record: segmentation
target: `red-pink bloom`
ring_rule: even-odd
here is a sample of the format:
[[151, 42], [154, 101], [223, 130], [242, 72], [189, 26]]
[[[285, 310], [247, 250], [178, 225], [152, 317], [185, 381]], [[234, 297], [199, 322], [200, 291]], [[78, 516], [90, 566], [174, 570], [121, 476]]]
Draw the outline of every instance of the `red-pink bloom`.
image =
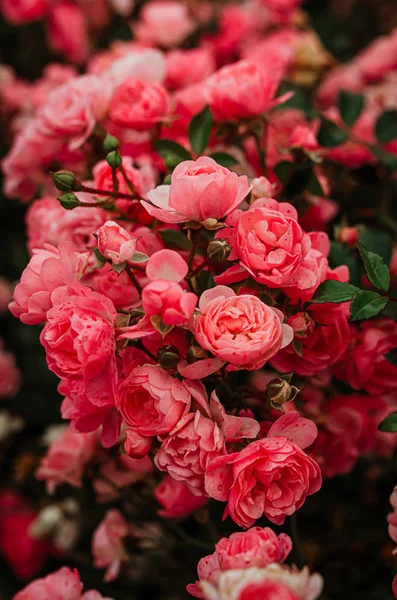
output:
[[271, 108], [281, 100], [275, 98], [284, 70], [281, 63], [273, 65], [273, 69], [264, 68], [260, 63], [246, 60], [242, 60], [226, 66], [215, 72], [207, 81], [206, 86], [207, 100], [216, 120], [237, 120], [260, 115]]
[[311, 376], [334, 364], [344, 355], [350, 340], [350, 333], [348, 320], [349, 316], [349, 307], [348, 303], [338, 304], [325, 303], [325, 304], [313, 304], [306, 310], [316, 323], [314, 332], [303, 340], [300, 354], [290, 345], [279, 352], [271, 361], [272, 367], [281, 372], [295, 372], [300, 375]]
[[123, 545], [123, 539], [129, 535], [130, 531], [130, 526], [118, 509], [110, 509], [94, 532], [92, 540], [92, 551], [95, 567], [101, 569], [106, 568], [106, 572], [104, 577], [104, 581], [109, 582], [117, 578], [119, 574], [122, 562], [126, 557], [126, 552]]
[[163, 86], [159, 83], [152, 83], [139, 79], [131, 78], [127, 78], [116, 88], [113, 95], [110, 103], [109, 116], [110, 121], [121, 128], [131, 128], [141, 130], [149, 130], [168, 116], [170, 99], [167, 92]]
[[[110, 264], [105, 264], [102, 268], [94, 270], [87, 274], [83, 281], [97, 292], [104, 295], [110, 299], [114, 305], [116, 309], [126, 310], [134, 307], [140, 304], [140, 297], [136, 288], [129, 278], [126, 272], [117, 273]], [[138, 275], [137, 279], [142, 284], [146, 279]]]
[[[391, 539], [397, 544], [397, 485], [393, 490], [393, 491], [390, 497], [390, 503], [394, 512], [388, 514], [387, 518], [388, 526], [388, 532]], [[393, 552], [393, 554], [397, 554], [397, 547]]]
[[338, 378], [346, 380], [354, 389], [366, 391], [371, 394], [381, 394], [395, 389], [397, 373], [397, 368], [388, 361], [384, 355], [397, 347], [397, 323], [390, 318], [379, 318], [362, 322], [359, 329], [352, 327], [352, 341], [351, 346], [336, 367], [335, 373]]
[[218, 220], [223, 218], [240, 205], [250, 190], [246, 176], [240, 176], [219, 165], [212, 159], [208, 157], [201, 157], [194, 161], [185, 161], [179, 164], [173, 172], [170, 185], [162, 185], [147, 194], [151, 204], [142, 200], [142, 203], [150, 214], [162, 221], [168, 223], [180, 223], [193, 220], [193, 221], [204, 222], [209, 219]]
[[[116, 489], [126, 487], [145, 478], [150, 473], [154, 470], [150, 459], [147, 455], [143, 458], [137, 459], [121, 454], [115, 458], [109, 458], [100, 469], [98, 479], [94, 480], [93, 484], [97, 497], [98, 502], [103, 503], [107, 503], [115, 500], [118, 496]], [[109, 486], [108, 480], [111, 482]]]
[[130, 261], [135, 253], [137, 240], [131, 236], [128, 232], [114, 221], [108, 221], [98, 229], [98, 248], [102, 255], [109, 259], [115, 264], [120, 264], [127, 261]]
[[[122, 193], [142, 195], [147, 189], [151, 189], [155, 186], [154, 178], [150, 177], [150, 184], [148, 188], [144, 177], [145, 173], [141, 175], [141, 171], [133, 166], [133, 162], [130, 156], [122, 156], [122, 162], [123, 170], [125, 177], [118, 168], [116, 171], [116, 177], [118, 185], [118, 191]], [[113, 171], [108, 162], [104, 160], [97, 163], [93, 169], [94, 187], [97, 189], [114, 191], [113, 175]], [[127, 203], [132, 203], [128, 199]], [[131, 185], [133, 189], [131, 191]]]
[[177, 481], [167, 474], [156, 488], [154, 492], [157, 501], [164, 507], [158, 511], [159, 515], [165, 518], [174, 519], [186, 517], [199, 508], [207, 503], [207, 498], [203, 496], [198, 496], [192, 493], [189, 487], [182, 481]]
[[207, 77], [215, 70], [215, 62], [213, 53], [209, 47], [199, 47], [187, 50], [173, 50], [168, 53], [166, 57], [167, 71], [166, 84], [170, 89], [181, 88], [203, 81]]
[[190, 584], [186, 590], [195, 597], [203, 598], [199, 585], [201, 581], [207, 581], [216, 586], [223, 571], [234, 569], [246, 569], [254, 567], [265, 567], [273, 563], [283, 563], [292, 549], [292, 540], [287, 534], [281, 533], [278, 537], [270, 527], [254, 527], [245, 532], [238, 532], [231, 534], [229, 538], [221, 538], [215, 547], [214, 553], [201, 559], [198, 564], [197, 570], [199, 579], [195, 584]]
[[194, 22], [191, 17], [187, 6], [175, 0], [166, 0], [164, 1], [152, 0], [145, 4], [140, 14], [140, 20], [133, 27], [135, 36], [141, 41], [156, 46], [170, 47], [179, 45], [194, 29]]
[[123, 446], [125, 453], [129, 456], [133, 458], [142, 458], [148, 454], [152, 446], [153, 438], [141, 434], [135, 429], [127, 429], [125, 433], [126, 435]]
[[283, 316], [281, 312], [268, 306], [260, 301], [256, 296], [246, 295], [236, 296], [232, 289], [224, 286], [218, 286], [203, 293], [201, 297], [199, 307], [201, 312], [195, 319], [195, 337], [199, 344], [205, 349], [210, 351], [223, 361], [230, 363], [229, 370], [245, 369], [255, 370], [261, 367], [283, 347], [292, 340], [293, 334], [290, 327], [282, 324]]
[[9, 307], [11, 312], [23, 322], [29, 324], [35, 324], [45, 321], [47, 312], [53, 304], [51, 297], [53, 291], [57, 288], [81, 277], [86, 264], [86, 257], [75, 252], [70, 243], [62, 243], [58, 249], [48, 244], [42, 249], [33, 251], [33, 256], [22, 274], [20, 282], [14, 290], [13, 299]]
[[316, 136], [311, 127], [307, 125], [297, 125], [291, 134], [290, 143], [291, 147], [298, 147], [302, 148], [306, 150], [316, 150], [319, 146], [317, 141]]
[[4, 17], [4, 19], [15, 25], [18, 25], [26, 22], [38, 20], [45, 16], [49, 8], [49, 0], [1, 0], [0, 7]]
[[267, 197], [272, 197], [274, 190], [274, 186], [266, 177], [263, 176], [255, 178], [251, 181], [252, 190], [251, 191], [251, 196], [256, 199]]
[[89, 53], [89, 40], [87, 32], [87, 25], [84, 9], [71, 3], [66, 0], [64, 0], [53, 5], [49, 14], [48, 27], [48, 42], [51, 49], [64, 55], [69, 60], [76, 63], [83, 63], [87, 60]]
[[13, 600], [108, 600], [112, 600], [102, 596], [99, 592], [92, 590], [82, 593], [83, 587], [77, 570], [72, 570], [67, 567], [63, 567], [41, 579], [38, 579], [30, 583], [21, 591], [16, 594]]
[[16, 364], [14, 356], [10, 352], [4, 351], [2, 342], [0, 339], [0, 399], [12, 397], [16, 395], [20, 387], [22, 379], [21, 374]]
[[279, 525], [283, 523], [287, 515], [291, 515], [302, 506], [307, 496], [316, 493], [321, 487], [321, 471], [316, 462], [301, 450], [313, 443], [317, 434], [316, 426], [310, 420], [298, 418], [297, 413], [287, 413], [275, 422], [269, 431], [267, 438], [252, 442], [241, 451], [213, 458], [207, 466], [205, 473], [205, 491], [211, 497], [228, 503], [225, 511], [239, 526], [247, 528], [253, 525], [263, 514], [271, 521]]
[[94, 455], [98, 440], [98, 435], [96, 432], [83, 434], [74, 432], [68, 426], [55, 441], [50, 446], [46, 454], [42, 459], [39, 467], [36, 472], [36, 478], [46, 482], [46, 486], [49, 493], [53, 493], [58, 485], [65, 483], [75, 487], [81, 487], [85, 467]]

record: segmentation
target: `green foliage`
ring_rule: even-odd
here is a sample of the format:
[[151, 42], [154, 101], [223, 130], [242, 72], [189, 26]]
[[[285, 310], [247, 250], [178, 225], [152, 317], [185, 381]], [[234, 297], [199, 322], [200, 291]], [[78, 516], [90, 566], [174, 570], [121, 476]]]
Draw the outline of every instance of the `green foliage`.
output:
[[369, 319], [378, 315], [385, 307], [388, 301], [387, 297], [380, 296], [377, 292], [359, 290], [353, 297], [350, 309], [350, 321], [356, 321], [365, 319]]
[[375, 253], [365, 249], [363, 245], [359, 243], [358, 246], [362, 260], [363, 260], [365, 268], [369, 281], [378, 289], [380, 289], [386, 292], [390, 285], [390, 271], [388, 267], [384, 262], [382, 257]]
[[360, 115], [364, 106], [364, 98], [362, 94], [354, 93], [343, 90], [341, 90], [339, 94], [338, 101], [337, 105], [338, 105], [339, 112], [345, 124], [350, 127], [353, 125]]
[[169, 169], [173, 169], [181, 162], [188, 160], [192, 160], [191, 154], [182, 146], [176, 142], [172, 140], [166, 139], [162, 139], [155, 142], [155, 147], [158, 153], [164, 158], [166, 165]]
[[201, 112], [194, 116], [190, 122], [188, 130], [189, 141], [194, 152], [199, 156], [204, 151], [208, 144], [211, 132], [211, 128], [213, 123], [213, 116], [210, 109], [207, 105]]
[[355, 293], [360, 290], [354, 285], [334, 280], [326, 280], [320, 284], [310, 302], [311, 303], [341, 303], [352, 300]]
[[324, 147], [329, 148], [336, 147], [340, 145], [347, 140], [347, 133], [342, 130], [334, 123], [328, 119], [322, 117], [320, 129], [317, 136], [319, 144]]
[[397, 136], [397, 110], [389, 110], [382, 113], [379, 117], [376, 123], [375, 127], [375, 131], [378, 141], [382, 143], [386, 143], [396, 138]]

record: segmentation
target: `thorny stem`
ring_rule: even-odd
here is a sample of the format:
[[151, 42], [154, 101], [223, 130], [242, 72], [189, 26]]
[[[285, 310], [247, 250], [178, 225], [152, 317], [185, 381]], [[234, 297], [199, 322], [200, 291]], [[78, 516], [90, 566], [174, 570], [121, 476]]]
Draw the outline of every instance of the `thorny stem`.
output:
[[131, 268], [127, 263], [125, 266], [125, 271], [130, 279], [141, 297], [143, 289], [142, 287], [135, 276]]

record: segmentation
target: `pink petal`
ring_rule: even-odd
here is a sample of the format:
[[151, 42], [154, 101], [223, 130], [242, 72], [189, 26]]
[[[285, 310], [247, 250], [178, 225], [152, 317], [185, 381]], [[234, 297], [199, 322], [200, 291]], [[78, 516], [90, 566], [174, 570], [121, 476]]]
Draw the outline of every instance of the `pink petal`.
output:
[[214, 281], [218, 284], [231, 284], [236, 283], [248, 278], [249, 274], [243, 265], [237, 264], [229, 268], [221, 274], [214, 277]]
[[185, 216], [170, 210], [170, 211], [165, 210], [154, 206], [143, 200], [140, 201], [142, 205], [150, 215], [165, 223], [175, 224], [180, 223], [186, 222], [188, 220]]
[[219, 285], [214, 288], [209, 289], [204, 292], [201, 296], [199, 302], [199, 308], [202, 312], [206, 305], [214, 299], [218, 297], [227, 298], [231, 297], [236, 295], [234, 291], [229, 287], [223, 285]]
[[281, 349], [285, 347], [291, 343], [293, 341], [294, 337], [294, 332], [292, 328], [287, 324], [282, 324], [281, 328], [282, 328], [283, 335], [283, 339], [281, 347]]
[[312, 243], [312, 247], [320, 252], [326, 257], [327, 257], [330, 251], [330, 241], [328, 236], [325, 232], [317, 231], [315, 232], [311, 232], [308, 234]]
[[291, 411], [282, 416], [273, 424], [268, 433], [268, 437], [277, 437], [281, 436], [285, 437], [303, 449], [311, 445], [315, 440], [317, 436], [317, 428], [314, 422], [308, 419], [299, 416], [299, 413], [295, 411]]
[[169, 281], [179, 282], [185, 278], [188, 272], [188, 266], [184, 259], [176, 252], [172, 250], [164, 249], [153, 254], [149, 259], [146, 266], [146, 274], [150, 279], [155, 280], [161, 279]]
[[179, 362], [178, 366], [178, 370], [181, 375], [186, 378], [195, 380], [204, 378], [214, 373], [222, 367], [226, 363], [218, 358], [208, 358], [196, 362], [192, 364], [188, 364], [187, 362], [183, 360]]

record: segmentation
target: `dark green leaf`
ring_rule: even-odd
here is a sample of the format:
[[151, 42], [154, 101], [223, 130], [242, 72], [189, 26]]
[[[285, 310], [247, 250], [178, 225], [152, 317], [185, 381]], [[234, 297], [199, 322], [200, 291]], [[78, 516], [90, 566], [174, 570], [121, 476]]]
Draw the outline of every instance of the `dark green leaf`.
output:
[[194, 152], [199, 155], [204, 151], [208, 144], [210, 136], [213, 119], [212, 113], [209, 107], [207, 105], [201, 112], [194, 116], [190, 122], [188, 130], [188, 134], [191, 146]]
[[237, 159], [236, 159], [231, 155], [225, 152], [217, 152], [212, 154], [211, 153], [210, 157], [222, 166], [227, 167], [232, 166], [238, 163]]
[[200, 294], [207, 290], [212, 288], [216, 286], [212, 273], [206, 270], [203, 270], [198, 273], [197, 278], [198, 282], [198, 286]]
[[335, 303], [340, 303], [350, 301], [359, 288], [353, 285], [334, 280], [326, 280], [318, 287], [312, 299], [307, 303], [324, 303], [328, 302]]
[[280, 181], [281, 183], [285, 183], [294, 167], [294, 163], [293, 163], [289, 161], [284, 161], [279, 163], [274, 167], [274, 171], [277, 177]]
[[369, 319], [378, 315], [385, 307], [388, 301], [386, 297], [381, 296], [377, 293], [372, 291], [363, 291], [359, 290], [354, 296], [350, 308], [350, 321], [356, 321], [365, 319]]
[[172, 169], [176, 167], [180, 162], [187, 160], [192, 160], [192, 157], [188, 151], [184, 147], [172, 140], [166, 139], [162, 139], [155, 142], [155, 147], [157, 151], [164, 159], [168, 168]]
[[283, 103], [275, 106], [273, 110], [276, 111], [282, 109], [293, 108], [298, 109], [305, 113], [308, 117], [313, 116], [313, 107], [309, 100], [302, 91], [301, 89], [295, 86], [288, 83], [283, 82], [280, 87], [277, 93], [277, 97], [281, 96], [288, 92], [294, 92], [294, 95], [287, 100]]
[[187, 250], [190, 250], [192, 246], [192, 243], [183, 232], [179, 230], [169, 229], [165, 229], [158, 232], [161, 237], [167, 246], [173, 246]]
[[388, 361], [388, 362], [397, 367], [397, 348], [394, 349], [386, 354], [385, 353], [385, 357]]
[[390, 153], [386, 151], [379, 147], [378, 147], [372, 145], [370, 149], [372, 153], [379, 161], [388, 171], [393, 171], [397, 170], [397, 157]]
[[323, 197], [324, 193], [323, 189], [316, 175], [314, 169], [308, 185], [308, 190], [310, 194], [317, 196]]
[[386, 143], [396, 138], [397, 136], [397, 110], [388, 110], [381, 114], [378, 119], [375, 126], [375, 131], [378, 141], [382, 143]]
[[396, 321], [397, 321], [397, 302], [395, 301], [389, 301], [382, 313], [383, 315], [391, 318]]
[[367, 250], [379, 254], [383, 259], [386, 264], [389, 264], [392, 251], [392, 240], [390, 235], [382, 230], [364, 227], [360, 228], [359, 241]]
[[313, 164], [309, 161], [308, 161], [292, 165], [294, 166], [290, 174], [285, 185], [284, 193], [287, 198], [292, 198], [297, 196], [302, 193], [309, 188], [310, 183], [313, 177]]
[[364, 106], [364, 98], [362, 94], [353, 93], [343, 90], [341, 90], [339, 94], [338, 101], [338, 106], [339, 112], [345, 124], [349, 126], [353, 125], [360, 115]]
[[393, 412], [395, 413], [392, 413], [387, 417], [379, 424], [378, 428], [380, 431], [389, 432], [397, 432], [397, 412]]
[[355, 285], [359, 286], [361, 282], [361, 277], [358, 258], [353, 254], [352, 250], [345, 245], [335, 241], [331, 241], [331, 249], [328, 258], [330, 266], [333, 269], [341, 265], [346, 265], [349, 270], [349, 281]]
[[347, 134], [339, 128], [336, 124], [331, 121], [327, 119], [323, 118], [321, 124], [320, 129], [318, 133], [318, 141], [321, 146], [326, 147], [334, 147], [338, 146], [344, 142], [347, 138]]
[[384, 291], [388, 290], [390, 283], [390, 271], [388, 267], [384, 262], [382, 257], [375, 253], [367, 250], [363, 245], [359, 243], [358, 246], [365, 268], [369, 280], [376, 288]]

